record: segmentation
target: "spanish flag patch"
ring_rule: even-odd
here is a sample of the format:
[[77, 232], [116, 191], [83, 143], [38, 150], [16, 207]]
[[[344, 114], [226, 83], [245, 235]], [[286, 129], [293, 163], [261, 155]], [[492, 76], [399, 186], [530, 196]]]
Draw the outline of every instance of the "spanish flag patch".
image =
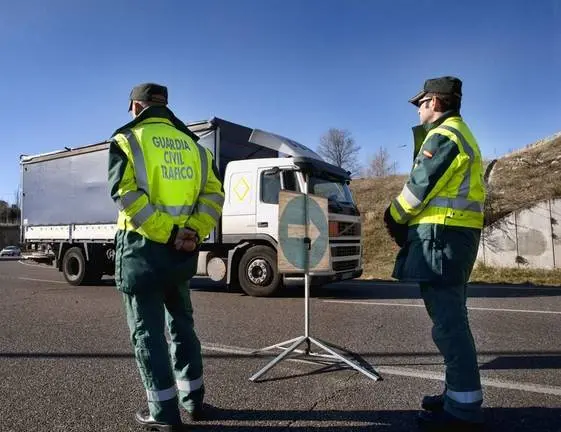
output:
[[433, 156], [433, 154], [427, 150], [423, 150], [424, 157], [425, 155], [428, 158], [432, 158]]

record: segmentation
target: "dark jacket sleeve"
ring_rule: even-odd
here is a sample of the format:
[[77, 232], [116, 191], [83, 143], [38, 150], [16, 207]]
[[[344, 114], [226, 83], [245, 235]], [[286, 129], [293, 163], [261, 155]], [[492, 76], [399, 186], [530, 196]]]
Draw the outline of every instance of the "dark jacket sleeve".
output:
[[426, 205], [442, 188], [450, 179], [459, 167], [459, 162], [457, 157], [460, 153], [457, 144], [445, 135], [436, 132], [428, 136], [415, 160], [414, 166], [407, 182], [400, 194], [391, 202], [390, 212], [395, 221], [399, 223], [405, 223], [421, 212]]

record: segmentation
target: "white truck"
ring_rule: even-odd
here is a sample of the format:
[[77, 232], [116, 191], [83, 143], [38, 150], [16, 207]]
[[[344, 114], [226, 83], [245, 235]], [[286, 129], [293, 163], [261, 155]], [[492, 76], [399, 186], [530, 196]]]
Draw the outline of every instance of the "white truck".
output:
[[[198, 262], [198, 274], [242, 289], [251, 296], [272, 296], [287, 284], [303, 284], [303, 274], [279, 274], [277, 264], [279, 190], [303, 191], [304, 172], [308, 173], [308, 192], [328, 199], [329, 238], [332, 272], [311, 278], [313, 285], [356, 278], [362, 274], [362, 247], [360, 214], [349, 189], [350, 175], [342, 169], [326, 162], [312, 150], [290, 139], [257, 129], [253, 129], [215, 117], [186, 125], [200, 138], [199, 143], [212, 151], [224, 185], [225, 199], [221, 221], [202, 246]], [[117, 208], [109, 196], [107, 176], [108, 142], [37, 155], [21, 157], [22, 241], [27, 250], [43, 250], [71, 285], [98, 284], [103, 275], [114, 275], [114, 237], [116, 230]]]

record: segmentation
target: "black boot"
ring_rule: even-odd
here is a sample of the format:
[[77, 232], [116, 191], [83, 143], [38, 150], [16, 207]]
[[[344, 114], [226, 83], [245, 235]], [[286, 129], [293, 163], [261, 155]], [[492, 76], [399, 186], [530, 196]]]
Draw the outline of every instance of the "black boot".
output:
[[[205, 409], [203, 404], [198, 404], [193, 407], [193, 408], [186, 411], [188, 420], [191, 422], [203, 421], [207, 419], [208, 415], [208, 409]], [[213, 408], [210, 406], [206, 407], [209, 408]]]
[[484, 427], [483, 423], [465, 421], [454, 416], [443, 410], [439, 411], [424, 411], [420, 412], [417, 419], [420, 429], [424, 432], [480, 432], [484, 431]]
[[431, 411], [439, 411], [443, 410], [444, 402], [444, 394], [438, 395], [430, 395], [423, 397], [421, 405], [424, 410]]
[[161, 432], [178, 432], [183, 430], [183, 424], [170, 424], [159, 422], [153, 419], [149, 412], [150, 411], [146, 408], [137, 411], [134, 419], [148, 431]]

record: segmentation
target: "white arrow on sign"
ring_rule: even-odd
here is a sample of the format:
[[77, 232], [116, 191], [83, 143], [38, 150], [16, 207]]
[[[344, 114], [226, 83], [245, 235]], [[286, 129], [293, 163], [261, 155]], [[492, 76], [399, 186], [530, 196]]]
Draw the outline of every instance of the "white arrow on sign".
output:
[[[288, 238], [305, 238], [305, 226], [296, 224], [288, 224]], [[308, 234], [311, 240], [312, 244], [316, 241], [316, 239], [322, 234], [312, 220], [309, 226]]]

